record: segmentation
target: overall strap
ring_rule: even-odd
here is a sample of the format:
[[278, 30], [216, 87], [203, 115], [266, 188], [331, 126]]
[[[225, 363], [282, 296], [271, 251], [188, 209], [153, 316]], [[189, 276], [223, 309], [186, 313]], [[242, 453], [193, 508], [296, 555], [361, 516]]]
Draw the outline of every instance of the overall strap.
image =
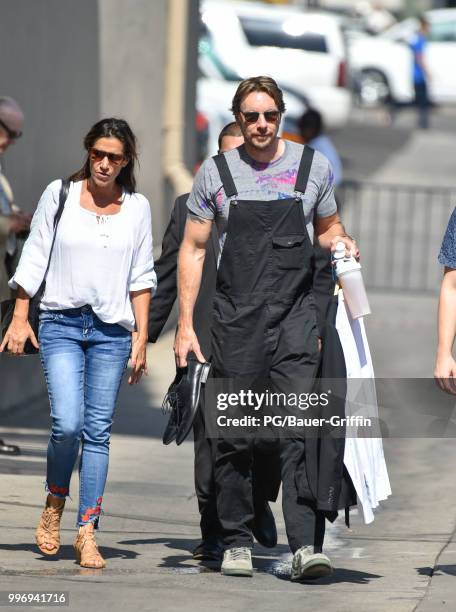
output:
[[225, 156], [222, 152], [212, 157], [215, 163], [219, 172], [220, 178], [222, 182], [225, 193], [227, 197], [231, 197], [237, 195], [237, 190], [235, 185]]
[[297, 177], [295, 185], [295, 191], [299, 192], [304, 194], [306, 190], [311, 168], [315, 150], [305, 144], [301, 159]]

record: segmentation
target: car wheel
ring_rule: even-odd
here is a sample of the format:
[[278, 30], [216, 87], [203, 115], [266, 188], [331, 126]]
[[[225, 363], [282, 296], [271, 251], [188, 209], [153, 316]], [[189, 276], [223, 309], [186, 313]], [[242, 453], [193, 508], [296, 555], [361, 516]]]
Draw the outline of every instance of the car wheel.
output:
[[373, 69], [365, 69], [358, 75], [357, 84], [357, 93], [359, 104], [366, 107], [375, 107], [385, 103], [390, 99], [390, 89], [385, 75], [380, 71]]

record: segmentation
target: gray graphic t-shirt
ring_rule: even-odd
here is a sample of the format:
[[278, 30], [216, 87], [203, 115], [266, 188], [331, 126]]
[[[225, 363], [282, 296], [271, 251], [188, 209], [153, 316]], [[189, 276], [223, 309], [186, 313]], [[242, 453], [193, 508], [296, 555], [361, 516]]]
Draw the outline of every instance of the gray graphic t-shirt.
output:
[[[304, 146], [284, 139], [285, 151], [280, 158], [269, 164], [255, 161], [246, 152], [243, 146], [225, 153], [226, 159], [238, 193], [237, 198], [243, 200], [274, 200], [294, 197], [295, 184]], [[190, 214], [207, 219], [215, 220], [219, 236], [221, 251], [224, 243], [231, 198], [227, 198], [214, 160], [210, 158], [204, 162], [195, 177], [192, 190], [187, 202]], [[313, 219], [315, 211], [318, 217], [326, 217], [337, 213], [337, 207], [334, 196], [334, 176], [329, 162], [325, 156], [315, 150], [311, 171], [305, 195], [300, 194], [302, 201], [307, 230], [312, 241], [313, 239]]]

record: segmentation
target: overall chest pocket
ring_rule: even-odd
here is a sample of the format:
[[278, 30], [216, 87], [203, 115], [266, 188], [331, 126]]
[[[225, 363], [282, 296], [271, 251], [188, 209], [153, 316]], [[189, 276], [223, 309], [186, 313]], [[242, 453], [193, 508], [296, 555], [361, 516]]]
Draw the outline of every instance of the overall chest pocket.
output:
[[306, 263], [306, 236], [301, 234], [294, 234], [296, 235], [276, 236], [272, 237], [273, 251], [273, 257], [274, 265], [279, 269], [301, 269]]

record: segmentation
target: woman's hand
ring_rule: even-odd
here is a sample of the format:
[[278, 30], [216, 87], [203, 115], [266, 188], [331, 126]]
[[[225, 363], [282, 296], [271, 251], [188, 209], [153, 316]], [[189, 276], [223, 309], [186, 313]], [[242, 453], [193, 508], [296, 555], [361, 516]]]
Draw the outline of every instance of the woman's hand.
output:
[[12, 321], [8, 329], [0, 346], [0, 352], [3, 352], [5, 349], [10, 353], [14, 355], [20, 355], [24, 354], [24, 345], [29, 338], [33, 346], [37, 349], [39, 349], [39, 344], [31, 326], [30, 325], [27, 318], [23, 318], [16, 315], [13, 315]]
[[456, 363], [451, 354], [442, 356], [438, 355], [437, 358], [434, 373], [434, 377], [437, 384], [442, 390], [450, 394], [456, 395]]
[[131, 358], [132, 372], [128, 380], [129, 385], [136, 384], [140, 381], [143, 373], [148, 375], [146, 350], [147, 346], [147, 336], [146, 338], [139, 336], [138, 332], [132, 332], [132, 353]]

